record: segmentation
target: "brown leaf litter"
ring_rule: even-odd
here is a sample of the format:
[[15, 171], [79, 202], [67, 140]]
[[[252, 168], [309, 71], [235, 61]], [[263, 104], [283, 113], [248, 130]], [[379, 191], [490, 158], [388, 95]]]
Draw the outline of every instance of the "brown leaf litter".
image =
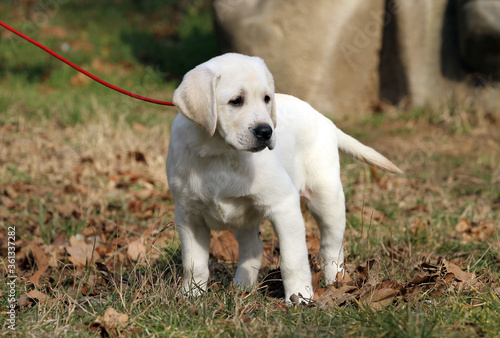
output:
[[20, 307], [28, 306], [35, 303], [40, 303], [44, 304], [46, 302], [50, 300], [50, 297], [45, 294], [37, 289], [34, 289], [29, 292], [20, 296], [18, 300], [18, 303]]
[[124, 329], [129, 323], [129, 315], [121, 313], [117, 311], [112, 307], [108, 307], [103, 315], [97, 317], [91, 327], [92, 330], [100, 330], [102, 335], [106, 336], [107, 335], [118, 336], [118, 330]]
[[494, 223], [489, 221], [475, 222], [466, 219], [462, 219], [456, 224], [455, 229], [460, 235], [463, 240], [468, 241], [474, 240], [477, 241], [484, 241], [489, 239], [496, 234], [497, 228]]
[[[172, 246], [175, 234], [173, 227], [162, 233], [162, 225], [173, 219], [172, 199], [167, 190], [163, 160], [167, 153], [168, 141], [161, 126], [149, 127], [136, 123], [131, 128], [121, 125], [117, 128], [105, 114], [99, 123], [47, 132], [47, 128], [35, 128], [26, 123], [0, 125], [0, 144], [3, 162], [14, 166], [0, 166], [0, 177], [5, 179], [0, 188], [0, 219], [7, 225], [23, 225], [18, 233], [16, 258], [21, 278], [30, 282], [35, 288], [21, 297], [26, 306], [56, 298], [47, 287], [77, 280], [83, 275], [83, 267], [93, 261], [98, 266], [86, 285], [70, 287], [70, 291], [88, 296], [101, 290], [114, 290], [114, 286], [125, 282], [117, 272], [119, 267], [132, 267], [146, 257], [158, 257], [154, 247]], [[426, 254], [418, 262], [404, 263], [405, 273], [399, 273], [401, 256], [409, 255], [410, 248], [392, 248], [384, 242], [381, 247], [389, 254], [388, 266], [383, 266], [378, 257], [353, 266], [347, 258], [346, 271], [333, 285], [325, 286], [317, 262], [313, 258], [313, 282], [316, 293], [314, 306], [324, 307], [352, 305], [367, 306], [375, 309], [406, 302], [416, 301], [428, 295], [437, 297], [475, 290], [483, 291], [488, 287], [499, 294], [498, 277], [486, 277], [481, 271], [463, 271], [464, 263]], [[470, 196], [453, 197], [449, 190], [469, 180], [471, 175], [466, 176], [467, 166], [485, 167], [469, 155], [472, 161], [464, 162], [457, 170], [445, 171], [431, 161], [421, 161], [414, 170], [426, 171], [429, 180], [415, 177], [394, 177], [372, 169], [371, 175], [357, 169], [358, 176], [347, 175], [348, 186], [352, 188], [348, 206], [350, 214], [354, 214], [366, 223], [374, 222], [394, 227], [385, 212], [374, 207], [390, 193], [415, 234], [434, 228], [429, 216], [437, 210], [447, 210], [447, 214], [469, 214], [462, 210], [465, 200], [470, 201]], [[464, 219], [455, 226], [456, 236], [466, 241], [486, 241], [497, 235], [497, 220], [492, 212], [499, 203], [481, 195], [473, 202], [480, 206], [472, 210], [477, 218], [491, 221], [476, 222]], [[413, 169], [416, 158], [407, 155], [412, 151], [400, 148], [418, 143], [427, 151], [419, 155], [424, 160], [451, 152], [463, 153], [450, 141], [444, 150], [428, 128], [413, 142], [397, 142], [385, 138], [380, 145], [380, 151], [395, 155], [394, 161]], [[262, 237], [264, 246], [263, 271], [266, 276], [261, 284], [278, 297], [282, 289], [278, 240], [267, 233]], [[225, 263], [238, 261], [237, 243], [230, 233], [213, 233], [210, 256], [219, 263], [217, 272], [223, 271]], [[499, 147], [479, 149], [481, 143], [463, 136], [462, 141], [468, 143], [466, 154], [487, 154], [487, 166], [496, 171]], [[59, 223], [73, 224], [84, 222], [84, 229], [70, 237], [63, 232], [42, 240], [43, 230], [39, 224], [50, 225]], [[307, 246], [312, 258], [318, 254], [320, 240], [314, 234], [310, 214], [305, 213], [307, 228]], [[99, 319], [98, 328], [107, 325], [111, 331], [123, 321], [108, 318]], [[347, 228], [346, 241], [354, 233], [357, 229]], [[0, 240], [0, 248], [4, 253], [6, 240]], [[0, 228], [0, 239], [5, 238], [5, 230]], [[107, 67], [97, 62], [92, 67]], [[19, 179], [15, 175], [26, 176], [28, 180]], [[402, 150], [393, 151], [394, 143]], [[380, 277], [382, 271], [391, 278]]]
[[484, 290], [487, 285], [478, 279], [474, 272], [463, 271], [458, 265], [439, 256], [436, 262], [423, 262], [418, 266], [416, 275], [405, 281], [398, 281], [379, 277], [373, 272], [373, 268], [379, 263], [375, 260], [371, 260], [356, 266], [349, 264], [345, 266], [346, 271], [344, 276], [339, 276], [337, 283], [323, 287], [319, 287], [319, 278], [315, 284], [315, 305], [320, 307], [341, 306], [351, 302], [363, 306], [368, 306], [376, 310], [380, 309], [388, 305], [400, 302], [414, 301], [428, 293], [438, 297], [450, 292], [453, 293], [478, 289]]
[[210, 255], [214, 258], [218, 260], [229, 262], [237, 262], [239, 257], [238, 250], [238, 245], [236, 239], [231, 231], [212, 231], [211, 234]]
[[142, 237], [128, 244], [127, 255], [129, 259], [135, 262], [140, 258], [145, 258], [146, 256], [146, 247], [144, 244], [144, 240]]
[[69, 240], [70, 245], [65, 248], [69, 255], [69, 261], [79, 267], [84, 267], [89, 264], [97, 258], [97, 253], [95, 253], [95, 245], [87, 242], [85, 236], [81, 235], [71, 236]]

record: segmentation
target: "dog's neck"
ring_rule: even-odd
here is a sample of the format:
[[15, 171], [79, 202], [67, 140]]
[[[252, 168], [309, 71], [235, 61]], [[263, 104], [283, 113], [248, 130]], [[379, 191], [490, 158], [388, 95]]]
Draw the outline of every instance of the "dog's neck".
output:
[[190, 120], [191, 124], [190, 136], [187, 140], [190, 148], [197, 153], [198, 156], [206, 158], [207, 157], [221, 157], [219, 156], [234, 158], [236, 157], [241, 158], [246, 157], [251, 155], [251, 153], [243, 152], [235, 149], [231, 146], [227, 144], [221, 134], [216, 130], [213, 136], [208, 135], [208, 133]]
[[219, 133], [217, 132], [212, 136], [207, 135], [205, 131], [201, 131], [204, 135], [199, 139], [199, 143], [196, 145], [196, 149], [200, 157], [211, 157], [218, 156], [227, 155], [231, 153], [236, 153], [237, 151], [228, 145]]

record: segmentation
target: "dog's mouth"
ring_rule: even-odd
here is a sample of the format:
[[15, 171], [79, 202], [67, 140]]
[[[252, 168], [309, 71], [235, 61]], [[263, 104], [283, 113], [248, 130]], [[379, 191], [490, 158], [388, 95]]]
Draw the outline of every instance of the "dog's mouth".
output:
[[[248, 149], [249, 152], [259, 152], [263, 150], [267, 147], [269, 146], [265, 144], [264, 144]], [[271, 151], [271, 148], [270, 149]]]
[[264, 142], [263, 142], [253, 147], [248, 149], [247, 151], [252, 152], [259, 152], [265, 149], [265, 148], [269, 148], [269, 150], [273, 150], [274, 148], [274, 142], [268, 141]]

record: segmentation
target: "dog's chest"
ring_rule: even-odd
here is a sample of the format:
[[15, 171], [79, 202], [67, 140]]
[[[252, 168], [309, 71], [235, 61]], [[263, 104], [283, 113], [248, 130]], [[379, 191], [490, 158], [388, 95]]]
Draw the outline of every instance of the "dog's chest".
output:
[[[262, 219], [262, 213], [255, 204], [254, 199], [251, 195], [243, 194], [237, 192], [240, 182], [233, 180], [224, 182], [216, 179], [205, 181], [204, 179], [202, 184], [204, 188], [201, 192], [199, 189], [192, 189], [190, 193], [191, 199], [190, 203], [193, 210], [201, 215], [210, 229], [216, 230], [235, 229], [248, 227], [255, 223], [254, 219]], [[192, 179], [191, 183], [194, 183]]]
[[255, 207], [251, 198], [247, 197], [234, 197], [222, 199], [214, 200], [208, 205], [204, 212], [204, 218], [208, 227], [214, 230], [233, 229], [245, 228], [247, 227], [254, 226], [256, 222], [261, 220], [262, 216], [261, 212]]
[[184, 191], [181, 195], [188, 199], [189, 209], [203, 217], [208, 227], [215, 230], [226, 229], [235, 229], [253, 226], [257, 221], [262, 219], [263, 212], [255, 202], [251, 187], [255, 174], [252, 166], [232, 161], [207, 161], [204, 166], [198, 167], [192, 166], [180, 175], [183, 178], [175, 188]]

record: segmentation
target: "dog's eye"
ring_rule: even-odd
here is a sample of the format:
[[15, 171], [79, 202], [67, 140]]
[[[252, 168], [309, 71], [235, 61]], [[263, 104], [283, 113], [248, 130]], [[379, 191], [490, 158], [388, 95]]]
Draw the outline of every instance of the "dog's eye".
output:
[[268, 104], [271, 100], [270, 96], [268, 95], [267, 94], [264, 98], [265, 103]]
[[229, 104], [235, 107], [240, 107], [242, 106], [244, 102], [243, 97], [239, 96], [238, 97], [234, 99], [229, 101]]

